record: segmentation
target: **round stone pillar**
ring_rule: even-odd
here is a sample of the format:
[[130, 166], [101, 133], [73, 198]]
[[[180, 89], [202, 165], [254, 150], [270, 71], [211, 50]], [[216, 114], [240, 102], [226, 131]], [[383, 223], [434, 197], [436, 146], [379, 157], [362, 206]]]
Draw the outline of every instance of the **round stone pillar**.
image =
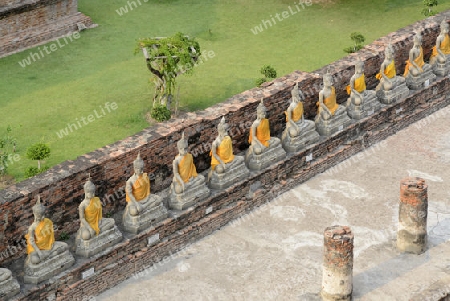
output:
[[323, 300], [328, 301], [350, 301], [352, 296], [352, 284], [353, 262], [353, 256], [354, 236], [349, 227], [345, 226], [333, 226], [325, 229], [324, 234], [324, 252], [323, 271], [322, 288], [321, 295]]
[[416, 177], [409, 177], [402, 180], [400, 186], [399, 222], [397, 234], [397, 246], [398, 250], [409, 253], [420, 254], [424, 252], [426, 248], [427, 238], [427, 213], [428, 207], [427, 186], [424, 179]]

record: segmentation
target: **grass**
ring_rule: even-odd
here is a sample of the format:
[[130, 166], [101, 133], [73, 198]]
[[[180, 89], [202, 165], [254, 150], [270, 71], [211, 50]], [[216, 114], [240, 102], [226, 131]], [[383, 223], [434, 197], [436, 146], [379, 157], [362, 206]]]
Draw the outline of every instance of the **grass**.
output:
[[[351, 32], [358, 31], [364, 35], [367, 43], [423, 18], [420, 12], [423, 7], [421, 0], [373, 0], [369, 1], [355, 0], [327, 1], [326, 5], [312, 5], [255, 35], [251, 29], [272, 17], [295, 6], [294, 1], [282, 0], [150, 0], [121, 16], [115, 11], [128, 4], [126, 0], [79, 0], [79, 10], [92, 18], [99, 27], [81, 32], [81, 37], [24, 68], [18, 64], [32, 52], [38, 52], [36, 48], [0, 59], [1, 76], [0, 81], [0, 133], [9, 124], [13, 126], [13, 134], [18, 140], [18, 151], [23, 159], [10, 166], [9, 172], [18, 180], [22, 180], [25, 168], [37, 164], [25, 158], [26, 147], [40, 141], [48, 142], [53, 152], [45, 164], [51, 166], [131, 135], [148, 126], [144, 114], [150, 109], [153, 87], [149, 82], [150, 74], [146, 68], [142, 55], [133, 55], [136, 40], [142, 37], [167, 36], [179, 31], [197, 38], [203, 50], [214, 52], [214, 56], [196, 68], [194, 75], [179, 77], [181, 106], [189, 110], [199, 110], [253, 87], [263, 65], [269, 64], [275, 67], [279, 76], [298, 70], [312, 71], [346, 55], [342, 49], [353, 44], [349, 37]], [[74, 123], [105, 107], [106, 102], [117, 104], [118, 108], [62, 138], [56, 134], [70, 123]], [[450, 8], [450, 0], [441, 0], [437, 9], [441, 11]]]

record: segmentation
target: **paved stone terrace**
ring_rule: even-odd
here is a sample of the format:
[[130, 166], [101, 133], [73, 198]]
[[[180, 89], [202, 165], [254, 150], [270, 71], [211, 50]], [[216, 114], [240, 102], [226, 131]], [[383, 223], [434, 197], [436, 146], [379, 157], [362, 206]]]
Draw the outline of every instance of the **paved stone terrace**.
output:
[[[450, 108], [444, 108], [381, 142], [302, 184], [267, 204], [238, 219], [207, 237], [158, 263], [99, 296], [90, 299], [85, 295], [85, 300], [110, 301], [131, 300], [319, 300], [317, 294], [321, 290], [323, 238], [323, 231], [328, 226], [338, 224], [351, 226], [355, 236], [353, 292], [354, 300], [374, 301], [385, 300], [440, 300], [450, 289], [450, 193], [448, 189], [450, 171], [447, 167], [450, 162], [450, 120], [448, 116]], [[422, 176], [428, 185], [429, 205], [428, 229], [429, 237], [429, 247], [426, 253], [419, 255], [400, 254], [395, 248], [396, 231], [397, 227], [400, 179], [409, 176]]]

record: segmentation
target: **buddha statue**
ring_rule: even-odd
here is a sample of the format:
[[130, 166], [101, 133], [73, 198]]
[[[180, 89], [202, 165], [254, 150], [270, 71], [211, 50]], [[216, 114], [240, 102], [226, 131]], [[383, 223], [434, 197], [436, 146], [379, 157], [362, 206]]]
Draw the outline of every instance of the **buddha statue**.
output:
[[418, 90], [428, 86], [432, 82], [436, 79], [436, 76], [433, 74], [431, 65], [425, 63], [423, 59], [422, 38], [420, 32], [417, 32], [414, 38], [414, 44], [412, 48], [409, 53], [409, 58], [406, 62], [405, 70], [404, 75], [408, 87], [413, 90]]
[[250, 130], [249, 139], [250, 146], [246, 154], [245, 160], [247, 165], [250, 170], [261, 170], [278, 161], [286, 157], [286, 153], [282, 147], [280, 139], [275, 137], [270, 137], [270, 126], [269, 121], [266, 117], [266, 107], [265, 107], [262, 99], [257, 108], [257, 118], [253, 123]]
[[28, 230], [28, 232], [25, 236], [27, 243], [27, 257], [25, 261], [25, 271], [24, 282], [29, 283], [36, 284], [50, 278], [74, 264], [74, 258], [69, 252], [69, 248], [67, 244], [63, 242], [55, 241], [53, 226], [52, 220], [45, 218], [45, 210], [40, 201], [39, 195], [37, 202], [32, 209], [34, 216], [34, 221]]
[[432, 54], [430, 58], [430, 64], [433, 68], [433, 72], [437, 75], [441, 76], [445, 76], [448, 74], [450, 67], [450, 57], [449, 59], [450, 51], [450, 38], [448, 33], [449, 31], [449, 25], [445, 19], [440, 23], [440, 33], [436, 40], [436, 44], [433, 48]]
[[346, 106], [337, 104], [335, 87], [332, 84], [332, 77], [328, 70], [327, 73], [323, 75], [323, 87], [319, 94], [319, 100], [317, 103], [318, 109], [317, 114], [315, 120], [316, 128], [321, 136], [330, 136], [342, 130], [351, 124], [351, 121], [347, 114]]
[[394, 103], [408, 96], [410, 91], [406, 85], [405, 78], [400, 76], [397, 76], [394, 58], [394, 51], [392, 45], [388, 44], [385, 48], [385, 58], [380, 68], [380, 72], [375, 76], [380, 82], [376, 88], [376, 94], [380, 102], [384, 104], [389, 104]]
[[169, 203], [170, 208], [177, 210], [183, 210], [196, 203], [196, 202], [209, 196], [210, 192], [206, 184], [205, 177], [202, 175], [197, 173], [192, 154], [187, 152], [188, 142], [184, 139], [184, 131], [181, 138], [177, 143], [178, 153], [173, 162], [173, 172], [174, 174], [171, 186], [171, 195]]
[[160, 196], [150, 193], [150, 181], [147, 173], [143, 173], [144, 163], [139, 152], [137, 158], [133, 161], [134, 173], [127, 181], [125, 187], [127, 205], [123, 214], [123, 221], [124, 229], [128, 232], [136, 234], [140, 231], [147, 228], [156, 223], [166, 218], [168, 214], [168, 212], [164, 205]]
[[381, 103], [377, 99], [375, 91], [370, 90], [366, 90], [365, 76], [364, 73], [364, 61], [358, 60], [355, 65], [355, 74], [351, 77], [350, 82], [346, 89], [347, 93], [350, 96], [347, 100], [347, 112], [349, 116], [353, 119], [359, 120], [360, 119], [370, 115], [381, 108]]
[[228, 123], [227, 125], [223, 116], [218, 126], [218, 135], [212, 144], [210, 153], [211, 157], [211, 167], [208, 178], [209, 187], [213, 189], [225, 189], [237, 182], [245, 178], [249, 175], [249, 171], [245, 165], [244, 158], [243, 156], [237, 156], [233, 154], [232, 140], [228, 133]]
[[122, 235], [115, 225], [115, 222], [113, 218], [103, 218], [102, 213], [102, 204], [99, 198], [95, 196], [95, 186], [89, 177], [84, 186], [85, 198], [79, 205], [80, 227], [76, 236], [76, 254], [85, 257], [89, 257], [98, 253], [113, 245], [121, 240]]
[[304, 95], [298, 88], [298, 82], [291, 91], [291, 102], [286, 112], [285, 110], [286, 120], [286, 127], [282, 135], [282, 146], [286, 152], [291, 153], [300, 151], [306, 147], [319, 141], [320, 137], [315, 128], [315, 124], [313, 121], [304, 119], [304, 111], [302, 99], [304, 99]]
[[0, 268], [0, 300], [7, 300], [12, 297], [16, 295], [20, 292], [20, 286], [16, 279], [13, 278], [10, 270], [4, 268]]

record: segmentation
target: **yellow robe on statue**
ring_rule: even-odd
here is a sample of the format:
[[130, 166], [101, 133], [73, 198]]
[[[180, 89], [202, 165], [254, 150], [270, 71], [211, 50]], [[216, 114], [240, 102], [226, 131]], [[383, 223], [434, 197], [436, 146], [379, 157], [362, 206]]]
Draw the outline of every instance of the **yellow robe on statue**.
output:
[[[226, 163], [232, 162], [234, 159], [234, 157], [232, 145], [232, 140], [230, 136], [226, 136], [222, 141], [219, 146], [219, 147], [216, 148], [216, 153], [223, 162]], [[220, 163], [214, 156], [211, 150], [210, 154], [211, 158], [211, 166], [212, 170], [214, 170], [216, 166]]]
[[[147, 173], [143, 173], [134, 183], [132, 186], [132, 193], [136, 201], [140, 201], [147, 197], [150, 193], [150, 181], [147, 175]], [[129, 202], [130, 200], [129, 196], [127, 191], [126, 196], [126, 201]]]
[[[414, 61], [420, 68], [422, 71], [422, 66], [425, 64], [423, 58], [423, 50], [421, 46], [420, 50], [420, 54]], [[408, 75], [410, 66], [413, 66], [409, 59], [408, 61], [407, 59], [406, 63], [404, 75], [403, 75], [404, 77]]]
[[[324, 99], [323, 102], [325, 105], [330, 111], [333, 116], [336, 110], [337, 110], [339, 106], [336, 101], [336, 97], [335, 88], [333, 87], [331, 87], [331, 92], [330, 96]], [[319, 102], [317, 102], [318, 110], [318, 114], [319, 114], [322, 108], [320, 106]]]
[[[395, 62], [393, 59], [392, 62], [385, 68], [384, 73], [390, 79], [395, 77], [396, 75], [396, 71]], [[382, 76], [379, 72], [376, 76], [377, 79], [380, 80], [382, 79]]]
[[[260, 121], [260, 123], [256, 129], [256, 136], [257, 138], [264, 146], [269, 147], [270, 135], [270, 129], [269, 120], [265, 118]], [[252, 136], [250, 132], [249, 140], [248, 141], [251, 145], [252, 140]]]
[[[446, 55], [450, 54], [450, 38], [448, 34], [446, 34], [443, 41], [441, 42], [440, 46], [440, 50]], [[430, 58], [430, 59], [438, 55], [438, 53], [435, 45], [433, 48], [432, 54]]]
[[193, 162], [193, 158], [192, 154], [188, 153], [183, 156], [183, 158], [179, 161], [178, 166], [178, 171], [182, 179], [186, 184], [190, 179], [192, 177], [197, 177], [196, 167], [195, 166]]
[[[299, 121], [300, 120], [302, 116], [304, 111], [303, 104], [304, 103], [299, 102], [296, 107], [292, 110], [292, 117], [291, 119], [295, 122]], [[289, 112], [285, 111], [286, 117], [286, 122], [288, 122], [288, 113]]]
[[87, 222], [95, 231], [97, 235], [100, 233], [99, 224], [102, 218], [102, 205], [100, 199], [97, 197], [95, 197], [90, 200], [90, 204], [86, 207], [85, 212], [85, 218]]
[[[53, 245], [55, 241], [54, 235], [53, 224], [51, 220], [45, 217], [38, 225], [35, 230], [35, 238], [34, 236], [35, 243], [39, 250], [51, 250]], [[27, 233], [25, 236], [27, 243], [27, 255], [35, 251], [33, 247], [30, 242], [30, 237]]]
[[[364, 92], [366, 89], [365, 77], [363, 73], [362, 75], [355, 80], [354, 85], [355, 90], [360, 93]], [[351, 88], [349, 84], [346, 88], [348, 95], [352, 94], [351, 93]]]

